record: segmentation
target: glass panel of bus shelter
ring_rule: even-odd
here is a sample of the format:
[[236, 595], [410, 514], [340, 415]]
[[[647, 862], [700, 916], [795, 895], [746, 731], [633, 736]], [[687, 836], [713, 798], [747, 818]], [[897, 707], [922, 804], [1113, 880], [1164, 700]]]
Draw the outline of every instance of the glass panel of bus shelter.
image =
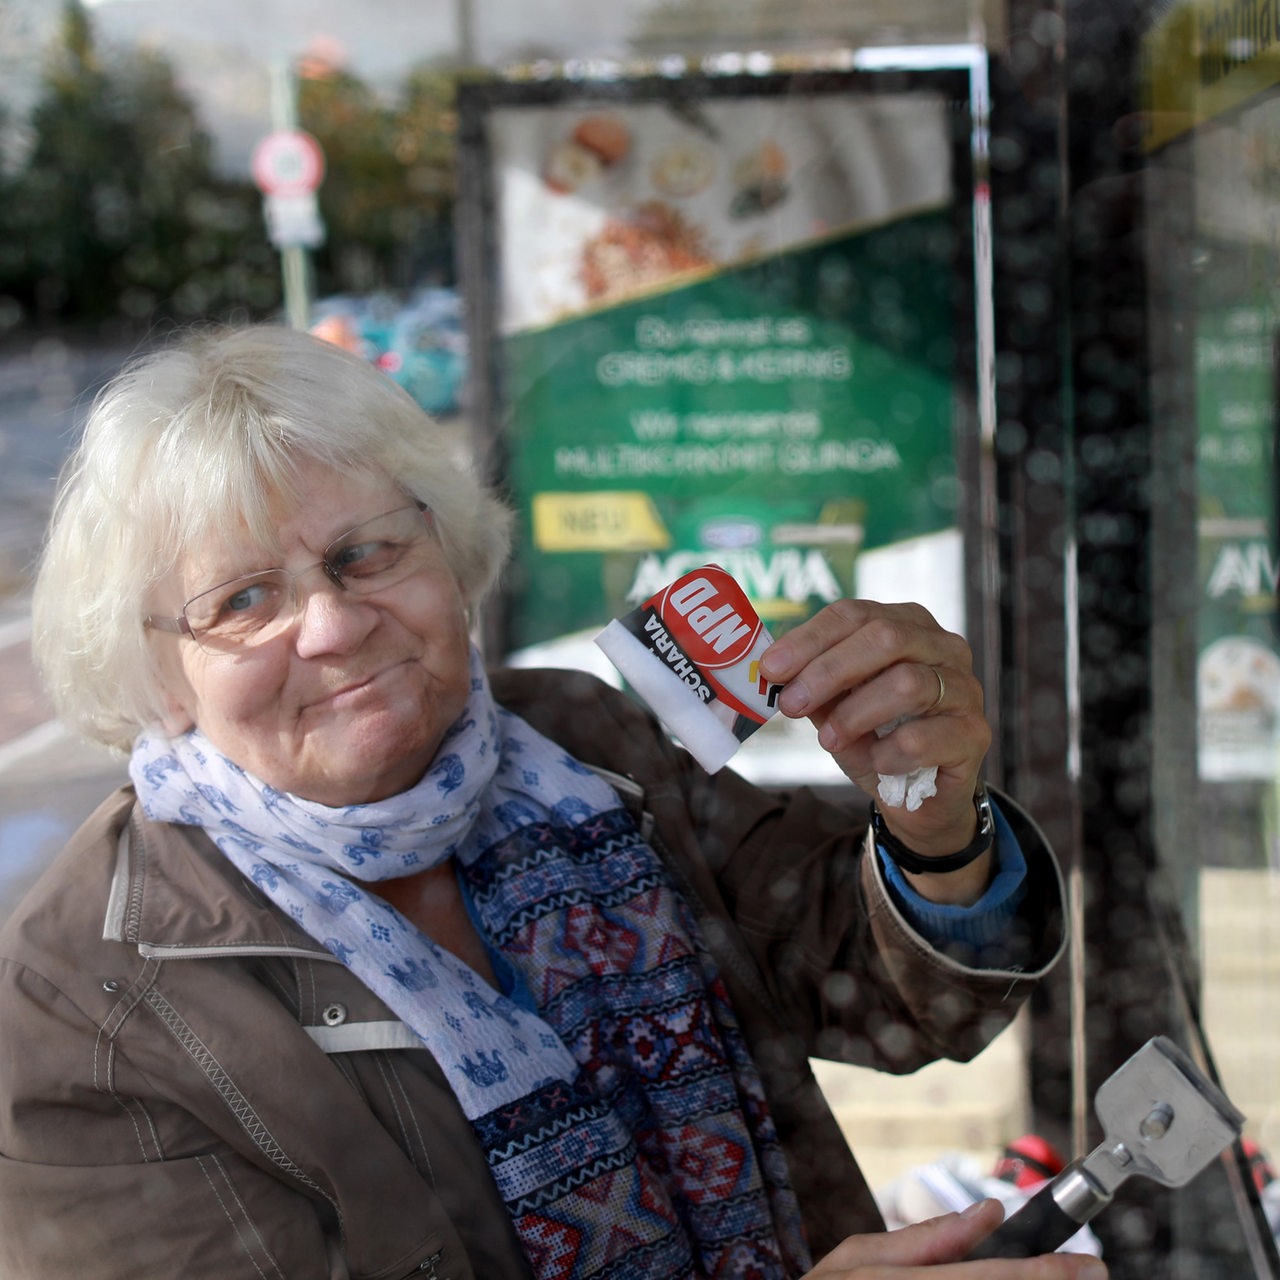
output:
[[1272, 1232], [1280, 1231], [1280, 1183], [1273, 1180], [1280, 1143], [1280, 622], [1277, 615], [1277, 375], [1280, 353], [1280, 60], [1271, 6], [1171, 5], [1144, 38], [1145, 128], [1156, 499], [1153, 505], [1157, 622], [1155, 636], [1154, 788], [1157, 842], [1196, 962], [1194, 979], [1207, 1051], [1227, 1092], [1246, 1117], [1244, 1149]]
[[[4, 269], [0, 301], [3, 375], [5, 472], [3, 568], [4, 626], [23, 627], [25, 570], [50, 498], [48, 479], [88, 395], [129, 353], [176, 323], [223, 319], [305, 323], [366, 353], [465, 441], [471, 424], [458, 379], [460, 336], [452, 256], [452, 87], [477, 69], [556, 75], [605, 61], [739, 69], [750, 75], [772, 56], [789, 65], [871, 66], [890, 44], [921, 49], [915, 66], [972, 66], [983, 50], [966, 44], [958, 64], [928, 58], [932, 47], [1000, 37], [1003, 6], [993, 0], [862, 0], [854, 6], [823, 0], [674, 4], [457, 0], [447, 19], [432, 5], [291, 6], [235, 0], [184, 0], [140, 6], [121, 0], [98, 0], [83, 7], [24, 2], [0, 6], [4, 205]], [[1027, 1121], [1019, 1027], [970, 1065], [941, 1064], [904, 1080], [833, 1070], [822, 1077], [874, 1185], [951, 1153], [984, 1175]], [[6, 887], [17, 891], [123, 772], [119, 760], [80, 755], [59, 738], [33, 739], [0, 768], [0, 847], [35, 851]], [[254, 151], [265, 136], [297, 124], [321, 141], [325, 166], [315, 200], [272, 200], [278, 166], [255, 172]], [[928, 491], [923, 532], [956, 546], [955, 530], [937, 512], [977, 509], [976, 495], [955, 493], [956, 475], [971, 474], [973, 435], [951, 442], [948, 420], [939, 452], [921, 464]], [[955, 314], [955, 327], [923, 361], [934, 369], [964, 355], [967, 320], [986, 301], [981, 287]], [[971, 429], [982, 390], [971, 372], [935, 398]], [[961, 217], [980, 216], [966, 142], [951, 176], [965, 203]], [[101, 192], [95, 218], [66, 217], [90, 167]], [[879, 412], [901, 422], [920, 413], [910, 397], [884, 396]], [[946, 614], [976, 637], [980, 619], [971, 607]], [[900, 1212], [921, 1216], [940, 1207], [923, 1194]], [[59, 254], [83, 232], [90, 247], [83, 260]], [[122, 138], [138, 161], [122, 184]], [[911, 327], [900, 305], [883, 316]]]

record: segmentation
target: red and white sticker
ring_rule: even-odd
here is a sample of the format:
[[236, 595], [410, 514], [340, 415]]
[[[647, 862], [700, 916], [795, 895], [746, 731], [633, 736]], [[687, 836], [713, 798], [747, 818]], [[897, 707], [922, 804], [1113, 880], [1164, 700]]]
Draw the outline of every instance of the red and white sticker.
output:
[[717, 566], [709, 565], [686, 574], [650, 599], [647, 604], [654, 608], [688, 655], [700, 667], [709, 670], [736, 665], [751, 651], [763, 629], [763, 625], [747, 597], [735, 580]]
[[771, 685], [759, 675], [759, 658], [773, 641], [741, 586], [724, 570], [717, 565], [705, 565], [681, 576], [619, 621], [705, 704], [720, 704], [735, 737], [742, 742], [774, 714], [781, 685]]

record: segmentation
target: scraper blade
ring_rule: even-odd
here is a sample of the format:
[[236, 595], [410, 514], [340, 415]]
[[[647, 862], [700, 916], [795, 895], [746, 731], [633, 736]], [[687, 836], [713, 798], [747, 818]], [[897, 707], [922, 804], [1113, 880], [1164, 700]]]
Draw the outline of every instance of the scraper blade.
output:
[[1080, 1161], [1073, 1162], [970, 1253], [969, 1258], [1026, 1257], [1052, 1252], [1110, 1203], [1119, 1185], [1132, 1176], [1145, 1177], [1169, 1188], [1186, 1185], [1239, 1136], [1244, 1118], [1214, 1083], [1170, 1039], [1155, 1036], [1100, 1085], [1094, 1106], [1106, 1136], [1100, 1145]]

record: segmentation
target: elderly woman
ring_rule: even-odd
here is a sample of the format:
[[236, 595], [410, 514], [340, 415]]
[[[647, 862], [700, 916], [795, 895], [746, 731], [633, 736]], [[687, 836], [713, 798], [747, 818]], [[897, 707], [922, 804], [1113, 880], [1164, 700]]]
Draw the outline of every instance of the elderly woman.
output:
[[[1085, 1258], [947, 1265], [992, 1228], [997, 1206], [888, 1234], [807, 1065], [816, 1054], [904, 1073], [943, 1054], [967, 1059], [1000, 1029], [1061, 947], [1059, 877], [1033, 825], [1003, 798], [992, 817], [977, 777], [990, 738], [966, 645], [917, 608], [844, 601], [790, 632], [763, 659], [787, 715], [812, 717], [822, 743], [855, 782], [937, 762], [937, 794], [916, 811], [885, 811], [877, 847], [861, 822], [812, 794], [768, 795], [727, 771], [708, 777], [632, 699], [576, 672], [486, 672], [469, 629], [505, 558], [509, 517], [400, 389], [354, 356], [285, 329], [259, 328], [197, 336], [135, 365], [101, 395], [61, 488], [35, 595], [36, 648], [60, 712], [85, 735], [129, 754], [132, 783], [102, 804], [9, 922], [0, 941], [0, 1272], [6, 1277], [441, 1277], [949, 1276], [1083, 1277]], [[882, 740], [873, 728], [915, 715]]]

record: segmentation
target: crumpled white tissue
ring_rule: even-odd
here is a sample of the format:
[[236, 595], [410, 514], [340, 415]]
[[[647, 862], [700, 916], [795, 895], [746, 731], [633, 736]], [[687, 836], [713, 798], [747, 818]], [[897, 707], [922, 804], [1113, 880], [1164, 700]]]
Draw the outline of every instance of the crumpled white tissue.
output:
[[[926, 766], [901, 775], [878, 774], [877, 792], [884, 805], [897, 808], [904, 805], [908, 811], [913, 812], [919, 808], [924, 800], [936, 794], [937, 766]], [[876, 729], [877, 737], [884, 737], [912, 717], [904, 716]]]

